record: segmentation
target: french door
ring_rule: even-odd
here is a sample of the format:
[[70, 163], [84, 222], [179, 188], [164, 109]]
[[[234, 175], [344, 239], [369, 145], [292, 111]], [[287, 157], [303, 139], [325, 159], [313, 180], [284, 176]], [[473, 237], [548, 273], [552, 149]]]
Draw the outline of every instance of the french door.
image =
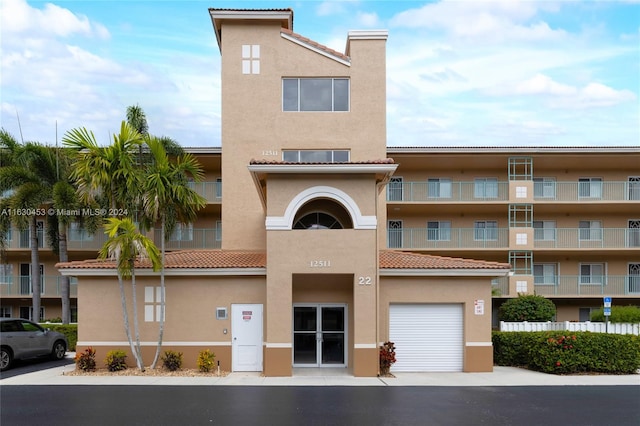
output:
[[346, 304], [296, 304], [293, 308], [293, 367], [342, 367], [346, 365]]

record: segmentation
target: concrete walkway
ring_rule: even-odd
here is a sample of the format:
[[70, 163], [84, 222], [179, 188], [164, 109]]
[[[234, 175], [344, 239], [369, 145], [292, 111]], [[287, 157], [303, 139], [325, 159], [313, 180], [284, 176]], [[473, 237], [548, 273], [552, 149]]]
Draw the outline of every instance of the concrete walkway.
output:
[[303, 371], [295, 368], [293, 377], [265, 377], [260, 373], [231, 373], [224, 377], [182, 377], [160, 376], [95, 376], [67, 375], [76, 368], [74, 364], [71, 364], [0, 379], [0, 386], [21, 385], [131, 385], [218, 386], [573, 386], [596, 385], [604, 386], [615, 385], [640, 385], [640, 374], [630, 375], [594, 375], [560, 376], [541, 373], [513, 367], [495, 367], [492, 373], [395, 373], [396, 377], [366, 378], [349, 376], [345, 371], [316, 369]]

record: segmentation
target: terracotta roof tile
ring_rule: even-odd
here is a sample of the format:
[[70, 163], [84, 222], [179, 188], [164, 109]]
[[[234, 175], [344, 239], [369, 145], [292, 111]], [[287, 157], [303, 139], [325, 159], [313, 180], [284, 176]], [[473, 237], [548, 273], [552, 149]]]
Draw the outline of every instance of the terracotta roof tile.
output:
[[355, 162], [291, 162], [276, 160], [270, 160], [254, 159], [250, 160], [250, 165], [329, 165], [333, 164], [338, 165], [343, 165], [347, 164], [351, 165], [364, 164], [394, 164], [394, 160], [391, 158], [386, 158], [382, 159], [374, 160], [370, 160]]
[[[238, 268], [266, 268], [266, 253], [253, 251], [201, 250], [180, 250], [166, 253], [166, 269], [215, 269]], [[510, 264], [477, 260], [438, 256], [389, 250], [382, 250], [380, 254], [380, 269], [510, 269]], [[116, 267], [114, 261], [110, 260], [89, 259], [55, 264], [58, 269], [112, 269]], [[147, 259], [136, 263], [136, 268], [147, 269], [152, 267]]]
[[383, 269], [510, 269], [510, 265], [505, 263], [491, 262], [487, 261], [447, 257], [390, 250], [384, 250], [380, 252], [380, 268]]
[[350, 58], [344, 54], [312, 40], [294, 32], [288, 29], [281, 28], [281, 32], [295, 38], [301, 42], [312, 46], [334, 56], [347, 61], [350, 61]]
[[[181, 250], [179, 251], [167, 252], [165, 256], [165, 269], [193, 269], [238, 268], [262, 268], [266, 267], [266, 256], [265, 252], [243, 251], [207, 250]], [[55, 264], [58, 269], [69, 269], [73, 268], [86, 269], [112, 269], [116, 267], [115, 262], [111, 260], [90, 259], [90, 260], [66, 262]], [[148, 260], [136, 261], [136, 267], [146, 269], [152, 268]]]

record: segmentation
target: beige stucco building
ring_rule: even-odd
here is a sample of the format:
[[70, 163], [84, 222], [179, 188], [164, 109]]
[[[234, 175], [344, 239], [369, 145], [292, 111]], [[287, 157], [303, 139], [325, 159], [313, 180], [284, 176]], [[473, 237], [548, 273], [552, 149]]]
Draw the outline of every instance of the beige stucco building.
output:
[[[209, 10], [222, 59], [222, 148], [188, 148], [198, 158], [206, 172], [205, 182], [193, 185], [209, 201], [194, 224], [184, 224], [168, 241], [164, 348], [184, 352], [185, 365], [194, 367], [198, 352], [210, 347], [226, 371], [261, 371], [268, 376], [289, 376], [300, 368], [345, 368], [357, 377], [378, 375], [378, 346], [388, 340], [395, 342], [398, 360], [391, 371], [492, 371], [491, 326], [496, 324], [495, 307], [519, 293], [541, 293], [556, 302], [559, 320], [580, 320], [610, 295], [617, 304], [640, 304], [640, 148], [492, 148], [386, 147], [386, 31], [349, 31], [344, 53], [337, 52], [293, 32], [292, 10]], [[78, 350], [93, 345], [101, 359], [109, 349], [127, 349], [116, 272], [112, 263], [93, 260], [103, 237], [98, 235], [71, 243], [76, 261], [59, 266], [60, 273], [74, 277], [79, 323]], [[142, 262], [137, 268], [137, 299], [145, 361], [151, 361], [158, 333], [159, 277]], [[15, 246], [9, 250], [9, 262], [21, 270], [29, 251]], [[3, 295], [3, 309], [12, 310], [21, 302], [18, 295]], [[48, 317], [56, 315], [56, 295], [42, 299]], [[45, 275], [56, 273], [53, 256], [44, 254]]]

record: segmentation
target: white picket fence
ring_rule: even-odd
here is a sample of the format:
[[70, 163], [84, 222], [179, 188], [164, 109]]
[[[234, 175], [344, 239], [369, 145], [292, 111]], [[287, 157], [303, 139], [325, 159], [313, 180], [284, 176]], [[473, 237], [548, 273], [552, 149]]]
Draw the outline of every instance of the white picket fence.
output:
[[545, 331], [586, 331], [599, 333], [622, 334], [627, 334], [640, 335], [640, 323], [613, 323], [593, 322], [571, 322], [567, 321], [561, 322], [508, 322], [500, 321], [500, 331], [509, 332], [522, 332]]

